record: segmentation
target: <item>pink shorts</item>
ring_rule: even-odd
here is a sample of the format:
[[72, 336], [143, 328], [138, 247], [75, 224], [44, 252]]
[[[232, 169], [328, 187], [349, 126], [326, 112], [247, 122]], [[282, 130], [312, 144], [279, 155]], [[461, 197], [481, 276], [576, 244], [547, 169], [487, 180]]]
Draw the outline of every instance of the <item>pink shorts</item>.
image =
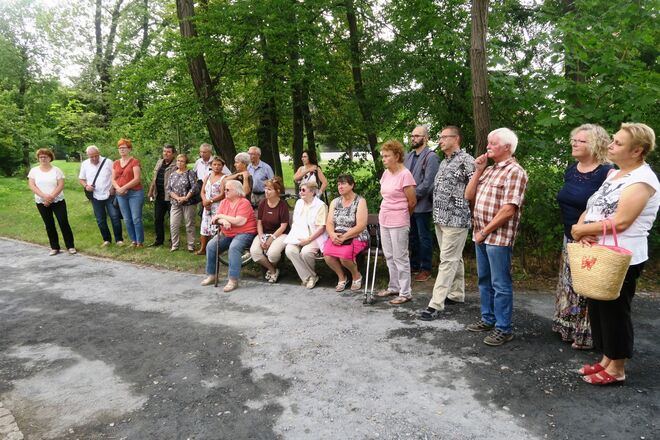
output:
[[362, 241], [354, 239], [351, 244], [345, 245], [336, 245], [329, 240], [326, 241], [323, 251], [324, 256], [331, 256], [336, 257], [341, 259], [352, 260], [354, 261], [356, 256], [365, 249], [368, 245], [367, 241]]

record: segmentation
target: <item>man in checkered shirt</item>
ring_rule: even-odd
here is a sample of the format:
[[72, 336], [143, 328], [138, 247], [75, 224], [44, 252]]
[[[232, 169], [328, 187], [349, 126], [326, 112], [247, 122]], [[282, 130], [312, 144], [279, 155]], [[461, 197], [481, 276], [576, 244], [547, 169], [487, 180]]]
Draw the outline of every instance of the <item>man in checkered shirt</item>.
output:
[[[516, 150], [518, 139], [514, 132], [507, 128], [500, 128], [489, 133], [487, 152], [475, 159], [475, 172], [466, 188], [465, 198], [474, 204], [473, 215], [473, 239], [475, 244], [481, 307], [481, 320], [467, 327], [468, 331], [478, 332], [493, 331], [483, 340], [487, 345], [498, 346], [513, 339], [511, 320], [513, 304], [513, 296], [511, 272], [512, 250], [520, 219], [521, 210], [528, 178], [525, 171], [512, 156]], [[489, 158], [495, 161], [494, 165], [486, 167]]]

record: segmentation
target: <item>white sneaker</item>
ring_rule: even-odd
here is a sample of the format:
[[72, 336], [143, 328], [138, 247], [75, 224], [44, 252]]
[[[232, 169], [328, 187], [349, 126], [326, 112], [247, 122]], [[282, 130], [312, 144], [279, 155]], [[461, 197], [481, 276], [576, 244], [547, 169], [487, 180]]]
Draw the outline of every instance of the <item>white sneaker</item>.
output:
[[307, 280], [306, 287], [309, 289], [313, 289], [319, 280], [319, 277], [315, 275], [316, 276], [312, 276]]
[[102, 243], [102, 247], [106, 247], [110, 246], [111, 243], [109, 241], [105, 241]]
[[78, 251], [74, 248], [70, 248], [69, 247], [68, 252], [71, 255], [75, 255], [77, 252]]
[[120, 240], [121, 241], [117, 241], [116, 244], [118, 246], [123, 246], [124, 244], [124, 242]]
[[60, 250], [58, 249], [51, 249], [50, 253], [49, 251], [49, 256], [54, 256], [60, 253]]
[[212, 275], [206, 278], [200, 283], [202, 286], [206, 286], [215, 284], [216, 280], [216, 276]]
[[277, 282], [280, 272], [281, 271], [277, 268], [276, 268], [274, 273], [270, 274], [268, 280], [270, 283], [274, 283]]

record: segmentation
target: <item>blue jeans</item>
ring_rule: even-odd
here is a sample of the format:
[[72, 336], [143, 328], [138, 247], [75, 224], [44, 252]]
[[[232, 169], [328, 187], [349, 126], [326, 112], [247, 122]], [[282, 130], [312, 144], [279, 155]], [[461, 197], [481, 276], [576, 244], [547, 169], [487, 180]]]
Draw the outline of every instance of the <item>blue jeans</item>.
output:
[[141, 189], [137, 190], [128, 190], [127, 194], [123, 195], [116, 195], [129, 237], [131, 241], [140, 244], [144, 243], [144, 229], [142, 221], [142, 211], [144, 199], [144, 191]]
[[251, 245], [256, 234], [252, 233], [243, 233], [232, 237], [228, 237], [222, 236], [218, 241], [218, 234], [207, 244], [206, 253], [206, 273], [209, 275], [215, 275], [215, 264], [217, 251], [221, 253], [228, 250], [229, 262], [228, 278], [236, 280], [240, 277], [241, 265], [241, 257]]
[[425, 271], [432, 272], [432, 266], [433, 240], [431, 230], [431, 222], [432, 212], [425, 212], [423, 213], [413, 213], [411, 217], [411, 221], [409, 239], [410, 263], [412, 271]]
[[122, 232], [122, 228], [120, 216], [118, 209], [113, 204], [114, 196], [110, 196], [107, 200], [98, 200], [93, 198], [91, 201], [98, 226], [104, 241], [111, 242], [112, 238], [107, 223], [107, 216], [111, 217], [110, 218], [113, 230], [115, 241], [123, 241]]
[[505, 333], [512, 333], [511, 323], [513, 303], [513, 296], [511, 270], [512, 247], [482, 244], [476, 245], [476, 254], [482, 321], [495, 327]]

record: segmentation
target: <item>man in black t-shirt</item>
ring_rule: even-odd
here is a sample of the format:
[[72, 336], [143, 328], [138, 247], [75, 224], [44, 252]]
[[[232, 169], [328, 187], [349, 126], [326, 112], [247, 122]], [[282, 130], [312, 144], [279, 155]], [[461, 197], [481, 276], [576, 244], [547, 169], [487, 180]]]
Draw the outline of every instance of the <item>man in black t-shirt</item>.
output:
[[149, 198], [154, 202], [154, 212], [155, 240], [150, 246], [154, 247], [163, 245], [164, 241], [164, 226], [165, 216], [170, 210], [170, 199], [169, 195], [165, 190], [171, 173], [177, 169], [174, 159], [176, 152], [175, 146], [169, 144], [164, 144], [162, 152], [162, 159], [159, 159], [154, 169], [153, 178], [148, 193]]

